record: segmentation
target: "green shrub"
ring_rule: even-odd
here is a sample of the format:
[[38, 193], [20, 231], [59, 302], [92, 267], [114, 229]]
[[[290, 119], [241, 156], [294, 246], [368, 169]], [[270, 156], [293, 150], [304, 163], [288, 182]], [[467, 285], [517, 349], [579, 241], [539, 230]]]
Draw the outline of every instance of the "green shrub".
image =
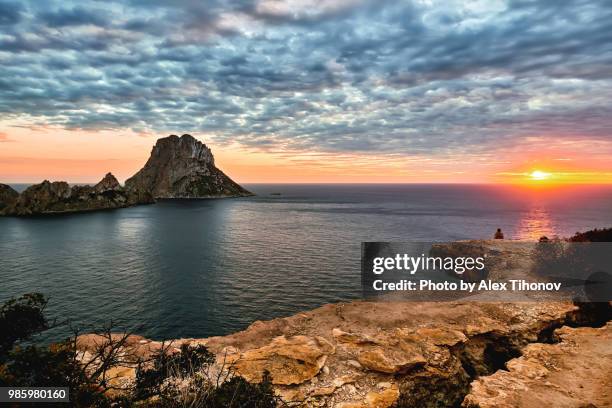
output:
[[43, 295], [39, 293], [29, 293], [17, 299], [11, 299], [4, 303], [0, 308], [0, 363], [2, 363], [16, 342], [27, 341], [34, 335], [48, 329], [49, 323], [44, 315], [44, 311], [47, 301]]

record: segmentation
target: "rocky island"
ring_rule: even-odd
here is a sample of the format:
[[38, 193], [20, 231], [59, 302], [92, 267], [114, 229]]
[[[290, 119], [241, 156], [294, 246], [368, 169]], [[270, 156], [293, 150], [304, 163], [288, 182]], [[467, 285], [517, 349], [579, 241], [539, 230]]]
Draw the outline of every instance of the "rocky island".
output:
[[197, 198], [250, 196], [254, 195], [236, 183], [215, 166], [214, 158], [210, 149], [205, 145], [190, 135], [185, 134], [180, 137], [173, 135], [158, 140], [151, 153], [150, 157], [143, 168], [132, 177], [126, 180], [126, 188], [130, 190], [150, 192], [155, 198]]
[[4, 194], [10, 199], [4, 201], [4, 205], [0, 212], [3, 215], [25, 216], [29, 215], [79, 212], [121, 208], [138, 204], [153, 203], [152, 196], [146, 192], [124, 189], [112, 174], [108, 173], [101, 181], [94, 186], [79, 185], [71, 187], [66, 181], [52, 182], [46, 180], [39, 184], [30, 186], [20, 194], [5, 185], [2, 191], [13, 190]]
[[2, 214], [3, 210], [8, 207], [11, 207], [19, 197], [19, 193], [9, 186], [5, 184], [0, 184], [0, 214]]
[[173, 135], [158, 140], [146, 165], [122, 186], [110, 172], [96, 186], [80, 185], [69, 185], [66, 181], [51, 182], [47, 180], [29, 187], [20, 194], [8, 185], [0, 184], [0, 215], [19, 216], [81, 212], [122, 208], [136, 205], [153, 203], [160, 198], [197, 198], [249, 196], [253, 194], [236, 183], [215, 166], [214, 158], [210, 149], [190, 135], [186, 134], [180, 137]]
[[13, 191], [5, 194], [10, 200], [4, 200], [4, 208], [0, 210], [1, 215], [23, 215], [52, 214], [102, 210], [127, 207], [138, 204], [153, 203], [153, 197], [146, 192], [123, 189], [113, 174], [109, 173], [95, 186], [71, 186], [64, 181], [51, 182], [47, 180], [29, 187], [20, 194], [4, 184], [4, 192], [7, 187]]

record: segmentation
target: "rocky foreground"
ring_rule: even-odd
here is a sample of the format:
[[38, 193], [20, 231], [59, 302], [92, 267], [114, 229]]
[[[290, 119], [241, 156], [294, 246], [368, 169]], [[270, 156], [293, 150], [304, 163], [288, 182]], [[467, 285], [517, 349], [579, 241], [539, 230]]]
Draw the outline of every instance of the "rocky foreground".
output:
[[511, 360], [506, 364], [507, 370], [500, 370], [492, 375], [483, 377], [473, 382], [471, 392], [466, 396], [463, 405], [467, 407], [493, 408], [514, 406], [539, 408], [547, 406], [562, 407], [612, 407], [612, 322], [600, 328], [582, 327], [578, 328], [562, 327], [554, 332], [556, 343], [552, 344], [534, 343], [529, 345], [522, 350], [523, 356]]
[[20, 194], [6, 184], [0, 184], [0, 215], [21, 216], [79, 212], [120, 208], [143, 204], [149, 204], [160, 198], [196, 198], [248, 196], [252, 194], [236, 183], [215, 166], [214, 158], [210, 149], [190, 135], [177, 136], [172, 135], [157, 141], [145, 166], [125, 183], [123, 187], [110, 172], [96, 186], [72, 186], [63, 181], [55, 182], [47, 181], [31, 186]]
[[[483, 297], [484, 301], [420, 302], [358, 302], [331, 304], [289, 317], [254, 323], [246, 330], [231, 335], [204, 339], [178, 339], [171, 343], [176, 349], [183, 344], [204, 345], [216, 355], [216, 370], [221, 371], [229, 366], [248, 381], [259, 382], [265, 369], [270, 372], [276, 393], [290, 406], [356, 408], [418, 407], [537, 407], [552, 406], [575, 407], [611, 406], [612, 352], [610, 337], [612, 333], [612, 309], [609, 303], [575, 305], [569, 302], [529, 301], [501, 303]], [[474, 241], [469, 243], [504, 255], [489, 272], [489, 277], [498, 280], [527, 275], [532, 267], [533, 243], [486, 241]], [[146, 358], [162, 347], [162, 343], [132, 335], [126, 352], [137, 358]], [[94, 334], [80, 337], [79, 345], [84, 350], [89, 350], [102, 339]], [[120, 382], [132, 381], [135, 371], [128, 365], [116, 371]]]
[[[230, 366], [249, 381], [259, 382], [264, 370], [270, 371], [277, 392], [287, 404], [295, 406], [359, 408], [374, 407], [433, 407], [462, 405], [467, 407], [520, 406], [551, 406], [610, 406], [612, 397], [609, 392], [612, 367], [610, 344], [611, 324], [598, 328], [569, 328], [580, 325], [602, 325], [610, 316], [610, 310], [583, 308], [567, 303], [497, 303], [353, 302], [328, 305], [290, 317], [252, 324], [247, 330], [227, 336], [202, 339], [183, 339], [172, 342], [176, 348], [184, 343], [205, 345], [216, 354], [218, 368]], [[129, 352], [136, 356], [146, 356], [161, 348], [163, 344], [133, 335], [129, 341]], [[90, 348], [101, 339], [93, 334], [80, 337], [79, 346], [83, 350]], [[119, 381], [132, 381], [134, 368], [127, 366], [119, 370]]]

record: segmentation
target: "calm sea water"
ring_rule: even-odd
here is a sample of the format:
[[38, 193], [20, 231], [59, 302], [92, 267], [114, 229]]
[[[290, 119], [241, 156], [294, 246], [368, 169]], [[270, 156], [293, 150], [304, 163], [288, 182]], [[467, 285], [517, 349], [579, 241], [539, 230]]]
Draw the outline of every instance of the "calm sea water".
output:
[[[253, 198], [162, 201], [154, 205], [94, 213], [32, 218], [0, 218], [0, 301], [28, 292], [41, 291], [50, 297], [49, 314], [63, 319], [70, 318], [75, 325], [88, 329], [99, 326], [112, 319], [119, 328], [134, 329], [139, 333], [156, 339], [220, 335], [243, 329], [255, 320], [285, 316], [331, 302], [358, 298], [360, 294], [360, 241], [448, 240], [491, 237], [496, 228], [501, 227], [508, 238], [537, 238], [543, 234], [567, 236], [579, 231], [612, 225], [612, 188], [588, 187], [543, 191], [491, 186], [408, 185], [247, 185], [259, 195]], [[67, 334], [67, 329], [61, 327], [53, 333], [59, 337]]]

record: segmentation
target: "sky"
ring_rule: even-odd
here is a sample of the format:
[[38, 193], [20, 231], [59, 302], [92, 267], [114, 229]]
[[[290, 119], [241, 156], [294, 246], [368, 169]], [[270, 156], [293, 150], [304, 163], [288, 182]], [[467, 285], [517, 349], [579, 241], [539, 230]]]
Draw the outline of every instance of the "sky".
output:
[[39, 182], [45, 179], [92, 183], [111, 170], [121, 181], [135, 173], [145, 162], [156, 139], [171, 134], [190, 133], [212, 148], [218, 166], [238, 182], [508, 182], [527, 179], [535, 169], [571, 182], [612, 182], [612, 1], [440, 0], [403, 1], [365, 0], [136, 0], [22, 1], [0, 0], [0, 183]]

